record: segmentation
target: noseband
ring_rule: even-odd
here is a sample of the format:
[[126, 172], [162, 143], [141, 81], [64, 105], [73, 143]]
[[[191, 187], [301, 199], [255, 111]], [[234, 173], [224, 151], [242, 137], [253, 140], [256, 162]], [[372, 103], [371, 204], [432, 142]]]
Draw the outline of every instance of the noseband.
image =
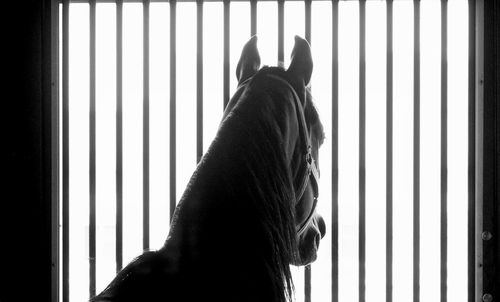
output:
[[296, 199], [297, 202], [301, 200], [310, 182], [313, 189], [313, 195], [314, 199], [312, 208], [306, 220], [298, 227], [297, 232], [299, 236], [304, 232], [312, 221], [317, 203], [318, 195], [319, 172], [312, 154], [311, 138], [307, 130], [304, 111], [299, 96], [291, 84], [282, 77], [268, 73], [267, 76], [280, 82], [290, 89], [293, 95], [299, 122], [299, 131], [302, 139], [305, 143], [303, 146], [304, 160], [303, 170], [300, 185], [295, 193]]

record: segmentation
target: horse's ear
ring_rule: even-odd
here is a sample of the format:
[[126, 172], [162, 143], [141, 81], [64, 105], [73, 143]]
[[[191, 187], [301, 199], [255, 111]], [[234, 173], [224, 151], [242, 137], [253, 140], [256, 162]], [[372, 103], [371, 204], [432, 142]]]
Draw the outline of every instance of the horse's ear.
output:
[[260, 66], [260, 56], [257, 49], [257, 36], [253, 35], [243, 48], [236, 70], [236, 75], [239, 85], [246, 80], [251, 77], [259, 70]]
[[291, 56], [291, 62], [287, 72], [304, 81], [304, 85], [308, 85], [312, 74], [313, 66], [311, 51], [309, 43], [304, 39], [298, 36], [295, 36], [295, 44]]

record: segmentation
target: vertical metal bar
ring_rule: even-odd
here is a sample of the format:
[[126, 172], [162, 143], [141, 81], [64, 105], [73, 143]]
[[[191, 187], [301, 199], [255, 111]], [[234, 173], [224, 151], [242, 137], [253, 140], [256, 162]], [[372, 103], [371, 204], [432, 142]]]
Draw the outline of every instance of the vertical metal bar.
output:
[[95, 105], [96, 99], [96, 1], [94, 0], [89, 1], [90, 7], [89, 33], [90, 37], [89, 46], [90, 62], [89, 83], [89, 139], [89, 297], [95, 296], [96, 288], [96, 202], [96, 103]]
[[312, 0], [304, 0], [305, 10], [305, 38], [311, 45], [311, 8]]
[[414, 0], [414, 80], [414, 117], [413, 124], [414, 128], [413, 147], [413, 301], [416, 302], [420, 301], [420, 245], [420, 0]]
[[70, 238], [69, 233], [69, 162], [69, 0], [63, 1], [62, 26], [63, 41], [62, 52], [62, 287], [62, 298], [63, 302], [69, 302], [69, 273], [70, 269], [69, 264], [69, 242]]
[[447, 90], [448, 86], [447, 67], [447, 0], [441, 0], [441, 227], [440, 225], [441, 233], [440, 239], [441, 241], [441, 252], [440, 259], [441, 271], [441, 284], [440, 288], [441, 302], [447, 302], [447, 253], [448, 249], [447, 244], [447, 231], [448, 233], [447, 216], [447, 155], [448, 149], [447, 140]]
[[475, 0], [469, 0], [468, 3], [468, 215], [468, 265], [468, 302], [475, 302], [475, 235], [476, 231], [475, 224], [475, 199], [476, 193], [475, 184], [476, 182], [475, 169], [476, 149], [475, 151], [476, 132], [475, 101], [476, 55], [475, 43], [476, 39], [475, 25], [476, 21], [475, 14]]
[[304, 267], [304, 301], [307, 302], [311, 302], [311, 266], [310, 264]]
[[285, 0], [278, 0], [278, 66], [282, 65], [284, 61], [284, 4]]
[[43, 113], [50, 122], [46, 123], [44, 127], [43, 134], [46, 138], [43, 149], [44, 159], [44, 187], [50, 188], [44, 198], [50, 198], [51, 252], [51, 301], [60, 302], [60, 290], [61, 286], [60, 279], [60, 249], [61, 245], [60, 236], [60, 184], [60, 151], [59, 147], [60, 141], [60, 116], [59, 89], [60, 91], [59, 78], [60, 55], [59, 47], [61, 38], [59, 33], [60, 23], [60, 2], [53, 1], [43, 9], [44, 19], [43, 25], [44, 30], [42, 39], [49, 41], [43, 51], [43, 60], [42, 67], [45, 72], [46, 76], [43, 81], [43, 87], [51, 87], [43, 91]]
[[484, 85], [485, 75], [485, 39], [489, 38], [485, 34], [485, 1], [481, 0], [476, 0], [474, 5], [475, 19], [475, 39], [474, 43], [475, 47], [475, 93], [474, 97], [475, 101], [476, 134], [475, 147], [475, 174], [476, 180], [475, 187], [475, 228], [476, 232], [474, 236], [475, 246], [475, 301], [491, 301], [494, 299], [483, 299], [483, 295], [487, 293], [492, 294], [488, 291], [487, 284], [488, 282], [487, 277], [488, 265], [487, 261], [488, 251], [486, 244], [483, 240], [481, 234], [488, 229], [488, 215], [484, 215], [488, 205], [489, 181], [488, 176], [495, 176], [489, 174], [490, 167], [487, 166], [488, 162], [488, 151], [494, 151], [488, 148], [487, 136], [489, 132], [488, 125], [489, 114], [486, 110], [488, 100], [485, 96], [485, 89]]
[[393, 188], [393, 0], [388, 0], [386, 3], [387, 15], [386, 14], [387, 22], [387, 43], [386, 74], [387, 78], [386, 85], [386, 92], [387, 96], [386, 105], [386, 174], [386, 302], [392, 302], [393, 274]]
[[116, 231], [116, 271], [118, 272], [122, 269], [123, 261], [123, 116], [122, 101], [123, 97], [122, 88], [123, 74], [122, 76], [123, 62], [123, 0], [118, 0], [116, 3], [116, 59], [116, 115]]
[[[311, 42], [311, 0], [304, 0], [305, 12], [305, 38], [310, 44]], [[310, 302], [311, 300], [311, 290], [312, 288], [311, 283], [311, 279], [312, 269], [311, 265], [307, 265], [304, 270], [304, 288], [305, 302]]]
[[251, 36], [253, 36], [257, 34], [257, 0], [252, 0], [250, 1], [251, 9]]
[[176, 4], [177, 0], [171, 0], [170, 3], [170, 145], [169, 143], [170, 154], [170, 222], [172, 220], [176, 205]]
[[332, 270], [331, 274], [332, 284], [332, 302], [338, 302], [338, 228], [338, 0], [332, 0], [332, 146], [332, 211], [331, 215], [332, 223], [331, 228], [332, 240], [331, 244], [332, 264]]
[[197, 149], [196, 154], [197, 162], [200, 162], [203, 152], [203, 0], [197, 0]]
[[150, 196], [149, 191], [150, 185], [149, 176], [150, 164], [149, 155], [149, 129], [149, 110], [150, 106], [149, 101], [149, 28], [149, 0], [143, 0], [143, 250], [148, 250], [150, 238], [149, 225], [150, 215], [149, 211], [150, 207]]
[[230, 61], [229, 62], [230, 47], [230, 0], [224, 0], [223, 4], [224, 10], [224, 27], [223, 31], [224, 38], [223, 45], [224, 49], [223, 68], [223, 109], [225, 109], [229, 101], [229, 93], [230, 89], [229, 84], [229, 75]]
[[366, 64], [365, 59], [366, 45], [366, 0], [361, 0], [359, 3], [359, 11], [360, 17], [359, 22], [359, 41], [360, 45], [359, 56], [359, 281], [358, 285], [359, 297], [360, 302], [365, 302], [365, 244], [366, 224], [365, 220], [366, 214], [366, 172], [365, 168], [366, 148]]

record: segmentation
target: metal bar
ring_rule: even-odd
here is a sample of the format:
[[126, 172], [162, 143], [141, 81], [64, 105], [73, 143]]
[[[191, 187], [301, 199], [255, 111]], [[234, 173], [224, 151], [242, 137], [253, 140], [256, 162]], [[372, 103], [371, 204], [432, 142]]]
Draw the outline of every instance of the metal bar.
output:
[[331, 216], [332, 222], [331, 229], [332, 243], [331, 241], [332, 265], [331, 277], [332, 285], [331, 291], [332, 298], [332, 302], [338, 302], [338, 228], [338, 92], [338, 13], [338, 0], [332, 0], [332, 130], [332, 185], [332, 209]]
[[118, 0], [116, 3], [116, 55], [116, 106], [116, 231], [116, 271], [118, 272], [122, 269], [123, 261], [123, 110], [122, 106], [123, 94], [122, 90], [123, 84], [123, 74], [122, 76], [123, 65], [123, 0]]
[[62, 50], [62, 298], [63, 302], [69, 302], [69, 242], [70, 238], [69, 234], [70, 230], [69, 218], [69, 0], [63, 1], [62, 24], [62, 33], [63, 37], [62, 42], [63, 43]]
[[170, 214], [170, 222], [172, 220], [176, 205], [176, 5], [177, 1], [175, 0], [170, 1], [170, 141], [169, 145], [170, 153], [170, 208], [169, 210]]
[[251, 9], [251, 36], [253, 36], [257, 34], [257, 0], [252, 0], [250, 1]]
[[196, 153], [197, 163], [200, 161], [203, 154], [203, 0], [199, 0], [197, 3], [197, 117], [196, 115], [197, 123], [197, 149]]
[[489, 180], [484, 178], [488, 176], [488, 168], [485, 164], [488, 160], [485, 149], [488, 144], [485, 139], [488, 132], [487, 113], [485, 110], [485, 93], [484, 89], [485, 71], [484, 51], [485, 43], [485, 23], [484, 16], [485, 2], [482, 0], [476, 0], [474, 5], [475, 19], [474, 29], [475, 31], [475, 39], [474, 43], [475, 49], [475, 96], [474, 94], [476, 124], [475, 143], [475, 174], [476, 180], [475, 187], [475, 227], [476, 233], [474, 234], [475, 248], [475, 301], [492, 301], [493, 296], [489, 299], [483, 299], [484, 294], [489, 293], [485, 283], [485, 274], [487, 263], [486, 257], [487, 251], [481, 235], [483, 231], [488, 230], [486, 225], [488, 217], [485, 213], [485, 206], [488, 202], [485, 198], [488, 194], [488, 184]]
[[149, 130], [150, 119], [149, 110], [150, 106], [149, 93], [149, 49], [149, 0], [144, 0], [143, 3], [143, 250], [149, 250], [150, 232], [149, 228], [150, 222], [150, 193], [149, 195], [150, 181], [149, 175], [150, 167], [149, 151], [150, 145], [150, 128]]
[[468, 64], [468, 215], [468, 257], [468, 302], [475, 302], [475, 235], [476, 231], [475, 224], [475, 197], [476, 193], [475, 186], [476, 182], [475, 169], [476, 151], [475, 147], [476, 135], [475, 100], [475, 92], [476, 64], [475, 59], [476, 55], [475, 42], [476, 38], [475, 25], [476, 21], [475, 14], [475, 0], [469, 0], [468, 3]]
[[311, 266], [310, 264], [304, 267], [304, 301], [307, 302], [311, 302]]
[[387, 42], [386, 46], [387, 50], [386, 67], [386, 92], [387, 96], [386, 103], [386, 188], [386, 302], [392, 302], [393, 282], [393, 197], [393, 0], [389, 0], [386, 2], [387, 34]]
[[223, 45], [224, 49], [223, 66], [223, 109], [225, 109], [229, 101], [230, 96], [229, 95], [230, 88], [229, 85], [230, 60], [229, 56], [230, 52], [230, 0], [224, 0], [223, 4], [224, 10], [224, 21], [223, 25], [224, 27], [223, 32], [224, 38]]
[[413, 147], [413, 301], [416, 302], [420, 301], [420, 231], [420, 0], [414, 0], [414, 61], [414, 109], [413, 124], [414, 128]]
[[447, 126], [447, 90], [448, 86], [447, 83], [448, 79], [447, 74], [447, 20], [447, 0], [441, 0], [441, 211], [441, 227], [440, 225], [441, 232], [440, 241], [441, 239], [440, 249], [441, 253], [440, 257], [441, 273], [440, 288], [441, 302], [447, 302], [447, 253], [448, 249], [447, 242], [448, 222], [447, 211], [447, 154], [448, 150], [447, 146], [447, 135], [448, 131]]
[[478, 198], [476, 216], [481, 221], [478, 225], [477, 231], [479, 259], [482, 264], [478, 277], [479, 278], [478, 287], [482, 301], [498, 301], [500, 296], [499, 250], [500, 246], [498, 239], [500, 228], [498, 217], [500, 213], [499, 202], [499, 187], [500, 183], [499, 172], [499, 158], [500, 134], [498, 130], [498, 120], [500, 112], [498, 105], [500, 85], [499, 81], [498, 54], [500, 46], [499, 33], [500, 26], [498, 16], [499, 9], [498, 2], [494, 1], [476, 0], [476, 31], [477, 35], [476, 46], [477, 72], [479, 76], [477, 84], [477, 100], [478, 109], [477, 123], [482, 125], [482, 131], [478, 132], [478, 140], [482, 145], [481, 153], [477, 152], [477, 157], [482, 158], [479, 162], [477, 167], [481, 174], [477, 181], [482, 183], [482, 196]]
[[312, 21], [311, 14], [311, 8], [312, 0], [304, 0], [305, 12], [305, 38], [311, 45], [311, 19]]
[[60, 162], [59, 158], [60, 154], [60, 139], [59, 135], [60, 125], [59, 78], [60, 54], [59, 47], [60, 43], [59, 24], [60, 19], [59, 4], [52, 0], [48, 5], [44, 6], [43, 11], [43, 41], [49, 41], [43, 46], [42, 57], [42, 68], [44, 76], [42, 86], [49, 88], [43, 90], [43, 113], [45, 122], [43, 128], [43, 134], [45, 138], [43, 144], [43, 160], [44, 164], [43, 183], [44, 188], [47, 188], [44, 195], [45, 200], [50, 199], [50, 205], [47, 205], [50, 214], [51, 238], [51, 292], [50, 297], [51, 301], [59, 301], [61, 284], [60, 275], [60, 208]]
[[365, 58], [366, 48], [366, 0], [361, 0], [359, 3], [359, 12], [360, 16], [359, 21], [359, 41], [360, 45], [359, 60], [359, 281], [358, 285], [359, 297], [360, 302], [365, 302], [365, 267], [366, 263], [365, 259], [366, 247], [365, 241], [366, 233], [366, 165], [365, 161], [366, 157], [366, 62]]
[[278, 53], [278, 66], [280, 66], [284, 61], [284, 4], [285, 0], [278, 0]]
[[90, 65], [89, 80], [89, 150], [89, 297], [95, 296], [96, 292], [96, 206], [96, 4], [94, 0], [90, 0], [89, 33], [90, 37], [89, 42]]
[[[304, 0], [305, 14], [305, 38], [311, 45], [311, 0]], [[305, 288], [304, 294], [305, 302], [310, 302], [311, 300], [311, 280], [312, 268], [310, 264], [305, 267], [304, 272], [304, 290]]]

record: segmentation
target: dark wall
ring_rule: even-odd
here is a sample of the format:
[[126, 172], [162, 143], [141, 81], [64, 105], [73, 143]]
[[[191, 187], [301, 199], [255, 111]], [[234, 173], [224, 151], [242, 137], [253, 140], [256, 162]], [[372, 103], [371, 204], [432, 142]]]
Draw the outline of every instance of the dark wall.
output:
[[484, 34], [485, 48], [484, 61], [484, 147], [485, 152], [484, 157], [484, 200], [483, 221], [484, 231], [490, 231], [493, 235], [492, 239], [483, 242], [483, 248], [484, 266], [483, 270], [484, 284], [484, 293], [491, 294], [496, 302], [500, 299], [500, 223], [499, 219], [500, 213], [500, 130], [499, 120], [500, 116], [500, 100], [499, 96], [500, 84], [500, 66], [499, 61], [500, 57], [499, 53], [500, 47], [500, 32], [499, 11], [500, 5], [499, 1], [485, 0]]
[[3, 137], [8, 139], [2, 142], [7, 170], [3, 174], [2, 189], [3, 193], [0, 204], [1, 232], [1, 263], [0, 301], [50, 301], [51, 285], [50, 275], [51, 271], [51, 260], [50, 201], [47, 197], [48, 192], [44, 186], [47, 182], [44, 156], [48, 150], [44, 146], [46, 138], [43, 131], [47, 125], [44, 121], [44, 103], [46, 92], [42, 85], [46, 71], [43, 67], [44, 60], [43, 41], [44, 32], [47, 28], [44, 24], [43, 13], [44, 1], [26, 0], [2, 3], [2, 70], [4, 74], [2, 81], [2, 102], [5, 107], [2, 111], [3, 121]]

